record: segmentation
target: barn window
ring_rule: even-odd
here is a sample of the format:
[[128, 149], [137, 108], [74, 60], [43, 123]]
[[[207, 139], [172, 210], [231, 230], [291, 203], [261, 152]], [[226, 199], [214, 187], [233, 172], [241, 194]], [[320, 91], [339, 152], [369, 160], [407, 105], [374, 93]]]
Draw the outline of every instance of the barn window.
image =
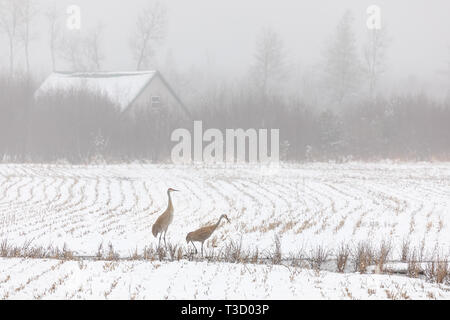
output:
[[151, 106], [156, 108], [161, 106], [161, 101], [160, 96], [152, 96], [151, 99]]

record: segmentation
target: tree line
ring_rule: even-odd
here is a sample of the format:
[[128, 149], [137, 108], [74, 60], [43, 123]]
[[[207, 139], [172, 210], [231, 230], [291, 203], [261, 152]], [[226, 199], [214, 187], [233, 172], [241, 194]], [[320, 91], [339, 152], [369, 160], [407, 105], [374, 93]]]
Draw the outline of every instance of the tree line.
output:
[[320, 111], [315, 107], [293, 97], [289, 99], [273, 95], [263, 97], [241, 88], [235, 90], [225, 89], [210, 100], [203, 100], [193, 112], [193, 119], [187, 119], [168, 113], [163, 109], [146, 108], [135, 116], [120, 112], [119, 108], [106, 97], [89, 92], [78, 90], [51, 93], [36, 100], [33, 97], [33, 85], [27, 80], [12, 82], [3, 78], [0, 82], [0, 160], [4, 162], [51, 162], [66, 161], [72, 163], [89, 163], [94, 161], [121, 162], [140, 161], [169, 162], [171, 149], [174, 144], [170, 141], [173, 130], [180, 128], [191, 129], [194, 119], [203, 121], [204, 128], [232, 129], [245, 128], [280, 128], [281, 158], [285, 161], [328, 161], [365, 160], [370, 161], [384, 159], [411, 160], [448, 160], [450, 155], [450, 106], [449, 102], [437, 103], [423, 95], [406, 96], [361, 100], [338, 113], [328, 109]]

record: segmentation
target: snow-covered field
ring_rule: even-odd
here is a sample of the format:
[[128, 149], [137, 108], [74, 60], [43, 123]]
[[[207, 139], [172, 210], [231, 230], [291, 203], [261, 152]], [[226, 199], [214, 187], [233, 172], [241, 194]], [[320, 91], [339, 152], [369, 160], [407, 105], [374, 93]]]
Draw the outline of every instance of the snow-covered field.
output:
[[[401, 243], [405, 240], [413, 246], [423, 246], [428, 256], [437, 251], [443, 256], [450, 254], [450, 164], [442, 163], [391, 164], [351, 164], [322, 164], [284, 165], [280, 168], [261, 168], [248, 165], [231, 168], [215, 168], [151, 165], [70, 166], [60, 165], [0, 165], [0, 239], [17, 246], [30, 242], [32, 246], [64, 246], [80, 255], [96, 255], [101, 242], [105, 248], [110, 242], [122, 258], [158, 242], [151, 234], [152, 224], [167, 205], [166, 190], [171, 187], [182, 191], [173, 195], [175, 218], [167, 234], [171, 243], [186, 246], [186, 234], [227, 214], [232, 222], [222, 226], [207, 243], [209, 250], [219, 251], [227, 242], [241, 240], [244, 248], [257, 248], [262, 252], [273, 249], [275, 236], [280, 237], [282, 256], [301, 251], [306, 253], [320, 245], [334, 251], [342, 242], [354, 246], [360, 241], [369, 241], [375, 245], [389, 240], [394, 248], [392, 259], [399, 258]], [[396, 276], [322, 273], [318, 275], [310, 270], [290, 271], [284, 266], [249, 266], [192, 262], [157, 263], [145, 261], [95, 262], [73, 262], [3, 259], [0, 263], [0, 297], [89, 298], [101, 297], [124, 298], [349, 298], [389, 297], [389, 290], [415, 298], [449, 298], [446, 286], [440, 289], [423, 281]]]
[[231, 221], [218, 230], [208, 245], [219, 247], [228, 241], [242, 238], [243, 246], [256, 246], [261, 250], [273, 248], [275, 235], [280, 236], [283, 254], [322, 245], [334, 249], [342, 242], [355, 243], [361, 240], [370, 240], [375, 243], [390, 239], [394, 245], [406, 239], [413, 245], [420, 245], [422, 241], [430, 252], [437, 246], [448, 253], [450, 246], [450, 164], [423, 164], [399, 165], [385, 164], [351, 164], [341, 165], [319, 164], [288, 166], [278, 169], [264, 169], [248, 166], [232, 169], [216, 169], [147, 165], [90, 166], [0, 165], [0, 238], [18, 244], [31, 240], [34, 246], [63, 245], [83, 255], [95, 255], [100, 243], [106, 245], [111, 242], [120, 255], [127, 255], [150, 244], [157, 244], [151, 233], [151, 226], [167, 205], [166, 188], [173, 187], [182, 191], [173, 195], [175, 216], [167, 235], [171, 242], [185, 245], [186, 234], [227, 214]]
[[284, 266], [198, 263], [185, 261], [169, 263], [133, 261], [127, 262], [87, 262], [21, 259], [0, 259], [0, 299], [220, 299], [450, 299], [450, 287], [440, 286], [415, 279], [397, 276], [379, 275], [337, 274], [326, 272], [317, 273], [311, 270], [288, 268]]

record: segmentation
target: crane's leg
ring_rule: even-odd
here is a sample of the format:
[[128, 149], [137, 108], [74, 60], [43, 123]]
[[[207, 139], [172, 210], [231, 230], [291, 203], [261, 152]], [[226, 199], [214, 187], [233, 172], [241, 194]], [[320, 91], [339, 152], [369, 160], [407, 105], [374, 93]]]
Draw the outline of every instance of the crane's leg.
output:
[[204, 242], [202, 242], [201, 251], [201, 255], [203, 258], [203, 246]]
[[191, 241], [192, 245], [193, 245], [195, 250], [195, 254], [199, 253], [198, 252], [198, 251], [193, 241]]
[[158, 245], [158, 248], [160, 248], [161, 239], [162, 235], [162, 231], [160, 234]]
[[164, 233], [164, 241], [166, 249], [167, 249], [166, 238], [167, 229]]

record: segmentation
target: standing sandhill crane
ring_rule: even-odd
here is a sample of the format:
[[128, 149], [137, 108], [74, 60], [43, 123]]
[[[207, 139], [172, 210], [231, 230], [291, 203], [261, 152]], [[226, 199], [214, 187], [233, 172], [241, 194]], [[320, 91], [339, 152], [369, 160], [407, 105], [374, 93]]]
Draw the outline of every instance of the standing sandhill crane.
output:
[[167, 230], [170, 224], [172, 223], [173, 219], [173, 214], [174, 210], [171, 197], [171, 192], [175, 192], [180, 191], [170, 188], [169, 188], [167, 192], [168, 198], [168, 206], [164, 213], [160, 216], [154, 224], [152, 228], [152, 232], [155, 238], [156, 238], [159, 233], [160, 235], [159, 240], [158, 247], [160, 247], [161, 237], [164, 231], [164, 242], [166, 247], [166, 236]]
[[201, 242], [202, 246], [201, 249], [201, 253], [203, 257], [203, 246], [204, 242], [208, 239], [219, 226], [221, 222], [221, 220], [225, 218], [229, 223], [230, 221], [227, 216], [228, 215], [222, 215], [217, 223], [213, 225], [201, 228], [195, 231], [188, 234], [186, 238], [187, 243], [191, 242], [195, 249], [196, 253], [198, 253], [197, 249], [195, 246], [194, 241], [197, 242]]

